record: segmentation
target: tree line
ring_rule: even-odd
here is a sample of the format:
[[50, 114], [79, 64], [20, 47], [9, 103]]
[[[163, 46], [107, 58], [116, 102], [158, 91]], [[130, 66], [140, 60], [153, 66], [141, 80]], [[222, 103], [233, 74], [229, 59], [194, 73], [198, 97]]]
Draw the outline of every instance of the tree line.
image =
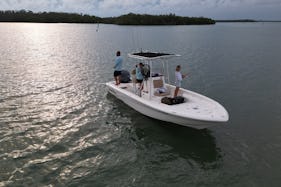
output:
[[215, 24], [215, 21], [211, 19], [202, 17], [186, 17], [176, 16], [175, 14], [161, 15], [136, 14], [130, 13], [128, 14], [117, 17], [103, 18], [104, 23], [111, 23], [121, 25], [196, 25], [211, 24]]
[[211, 24], [215, 24], [215, 21], [209, 18], [199, 17], [186, 17], [176, 16], [175, 14], [159, 15], [135, 14], [131, 13], [117, 17], [109, 17], [103, 18], [95, 16], [92, 16], [84, 14], [71, 13], [53, 12], [43, 12], [35, 13], [31, 11], [22, 10], [18, 11], [13, 11], [10, 10], [6, 11], [0, 11], [0, 22], [27, 22], [50, 23], [103, 23], [107, 24], [130, 25], [196, 25]]
[[69, 13], [51, 12], [44, 12], [34, 13], [31, 11], [19, 10], [21, 11], [12, 11], [8, 10], [10, 11], [0, 11], [0, 22], [28, 22], [49, 23], [95, 23], [99, 22], [101, 18], [93, 16], [86, 15], [73, 13]]

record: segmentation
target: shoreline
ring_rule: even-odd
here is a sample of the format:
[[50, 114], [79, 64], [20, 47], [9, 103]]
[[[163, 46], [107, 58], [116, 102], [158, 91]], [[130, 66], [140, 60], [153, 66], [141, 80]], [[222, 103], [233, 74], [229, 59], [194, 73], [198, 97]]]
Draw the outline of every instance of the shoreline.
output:
[[42, 23], [101, 23], [105, 24], [128, 25], [203, 25], [216, 24], [215, 20], [209, 18], [201, 17], [186, 17], [178, 16], [174, 14], [158, 15], [140, 14], [128, 13], [130, 14], [123, 15], [116, 17], [107, 17], [103, 18], [91, 15], [73, 13], [53, 12], [41, 12], [35, 13], [31, 11], [22, 10], [18, 11], [10, 10], [5, 11], [0, 11], [0, 22], [19, 22]]

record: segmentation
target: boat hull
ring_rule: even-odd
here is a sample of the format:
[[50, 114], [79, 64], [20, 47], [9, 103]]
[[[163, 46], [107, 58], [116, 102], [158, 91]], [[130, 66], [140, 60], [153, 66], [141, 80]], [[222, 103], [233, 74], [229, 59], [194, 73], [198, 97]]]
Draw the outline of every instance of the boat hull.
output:
[[171, 114], [164, 111], [158, 110], [150, 106], [145, 103], [140, 101], [139, 96], [135, 95], [128, 97], [128, 95], [118, 90], [118, 87], [107, 84], [110, 93], [116, 97], [135, 110], [149, 117], [163, 121], [168, 122], [169, 122], [180, 125], [197, 129], [202, 129], [223, 124], [223, 122], [216, 122], [193, 119], [176, 115]]

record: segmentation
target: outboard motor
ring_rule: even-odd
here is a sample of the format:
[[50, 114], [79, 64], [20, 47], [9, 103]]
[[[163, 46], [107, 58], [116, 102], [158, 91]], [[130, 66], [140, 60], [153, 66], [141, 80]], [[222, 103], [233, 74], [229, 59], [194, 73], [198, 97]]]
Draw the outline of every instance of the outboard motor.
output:
[[121, 78], [120, 82], [123, 83], [129, 83], [131, 81], [130, 76], [130, 75], [129, 71], [126, 70], [122, 70], [121, 73]]

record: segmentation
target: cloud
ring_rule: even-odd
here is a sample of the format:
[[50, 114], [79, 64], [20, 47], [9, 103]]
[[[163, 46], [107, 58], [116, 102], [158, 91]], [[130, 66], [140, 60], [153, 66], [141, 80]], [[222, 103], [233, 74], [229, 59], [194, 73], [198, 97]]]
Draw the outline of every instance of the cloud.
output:
[[0, 10], [17, 10], [24, 9], [37, 12], [41, 11], [49, 11], [72, 12], [91, 14], [104, 17], [107, 16], [115, 16], [132, 12], [138, 13], [159, 14], [175, 13], [180, 15], [189, 16], [195, 16], [218, 17], [216, 16], [224, 17], [239, 17], [239, 15], [248, 15], [253, 18], [258, 18], [260, 13], [269, 17], [274, 15], [276, 19], [281, 19], [281, 0], [208, 0], [0, 0]]

